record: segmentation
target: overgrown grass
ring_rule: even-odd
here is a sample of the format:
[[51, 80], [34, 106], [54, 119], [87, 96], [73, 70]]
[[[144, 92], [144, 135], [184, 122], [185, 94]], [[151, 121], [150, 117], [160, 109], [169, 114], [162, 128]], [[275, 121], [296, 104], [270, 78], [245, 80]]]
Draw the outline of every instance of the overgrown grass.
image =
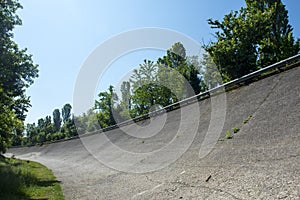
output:
[[64, 198], [60, 185], [51, 171], [44, 166], [38, 163], [30, 161], [26, 161], [10, 158], [5, 158], [0, 155], [0, 199], [8, 199], [12, 200], [16, 199], [22, 199], [26, 200], [32, 199], [63, 200]]

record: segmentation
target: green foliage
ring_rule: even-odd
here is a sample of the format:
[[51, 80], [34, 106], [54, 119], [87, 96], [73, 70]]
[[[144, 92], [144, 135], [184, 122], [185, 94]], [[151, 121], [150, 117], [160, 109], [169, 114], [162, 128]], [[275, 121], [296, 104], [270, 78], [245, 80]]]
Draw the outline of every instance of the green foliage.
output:
[[56, 133], [49, 135], [47, 135], [48, 137], [47, 141], [55, 141], [60, 140], [65, 138], [65, 134], [64, 134], [61, 132], [56, 132]]
[[59, 199], [64, 199], [61, 187], [51, 171], [44, 166], [38, 163], [29, 161], [28, 162], [15, 159], [1, 158], [0, 159], [0, 199], [50, 199], [54, 200]]
[[194, 91], [184, 91], [187, 93], [186, 96], [191, 96], [195, 94], [197, 94], [201, 91], [202, 91], [201, 85], [201, 81], [198, 76], [200, 73], [198, 62], [193, 62], [193, 58], [190, 58], [190, 63], [186, 55], [186, 50], [183, 45], [179, 42], [177, 42], [168, 50], [167, 51], [167, 55], [162, 58], [159, 58], [157, 62], [160, 66], [164, 66], [169, 68], [174, 69], [182, 75], [189, 83], [192, 87]]
[[[100, 98], [95, 101], [95, 107], [98, 122], [103, 129], [107, 127], [128, 119], [149, 113], [149, 111], [163, 107], [194, 94], [194, 92], [198, 93], [205, 88], [200, 76], [200, 71], [201, 65], [197, 57], [187, 57], [185, 49], [181, 43], [175, 43], [167, 52], [166, 56], [159, 58], [157, 62], [152, 61], [145, 59], [143, 63], [139, 65], [139, 68], [134, 70], [132, 75], [129, 81], [124, 81], [121, 86], [122, 99], [118, 103], [118, 98], [111, 85], [106, 92], [100, 92], [98, 96]], [[85, 115], [77, 118], [75, 123], [79, 124], [80, 133], [81, 132], [87, 129], [87, 120]], [[185, 86], [184, 79], [191, 85], [194, 91], [188, 91]]]
[[300, 47], [299, 38], [296, 42], [292, 34], [293, 29], [289, 23], [288, 12], [285, 7], [281, 0], [262, 0], [256, 1], [250, 0], [246, 0], [247, 7], [252, 16], [258, 15], [255, 13], [261, 13], [262, 16], [265, 17], [264, 21], [259, 28], [258, 31], [263, 30], [262, 35], [259, 39], [261, 39], [258, 43], [258, 58], [257, 63], [259, 67], [264, 67], [299, 53]]
[[[130, 80], [132, 88], [130, 116], [134, 117], [146, 114], [152, 109], [156, 109], [159, 107], [163, 107], [176, 102], [201, 91], [207, 90], [200, 76], [201, 64], [196, 56], [188, 57], [186, 55], [186, 51], [182, 44], [178, 42], [173, 45], [162, 58], [159, 58], [155, 64], [154, 61], [144, 60], [144, 64], [140, 64], [140, 68], [135, 70]], [[189, 84], [193, 89], [189, 90], [186, 84]]]
[[78, 135], [77, 132], [74, 120], [74, 117], [71, 118], [73, 119], [68, 119], [64, 124], [62, 128], [61, 127], [61, 132], [64, 136], [64, 138], [68, 138], [73, 137]]
[[217, 67], [212, 58], [209, 54], [205, 53], [204, 55], [203, 53], [203, 57], [201, 61], [201, 65], [203, 66], [203, 76], [204, 82], [206, 87], [203, 89], [211, 89], [223, 84], [222, 76], [221, 75]]
[[174, 103], [187, 97], [188, 95], [193, 93], [193, 91], [188, 91], [189, 88], [185, 87], [185, 78], [177, 70], [165, 65], [159, 64], [158, 65], [158, 72], [157, 74], [159, 86], [161, 86], [161, 93], [160, 97], [163, 98], [164, 103], [161, 105], [165, 104], [168, 105]]
[[121, 120], [127, 120], [131, 118], [129, 110], [130, 111], [132, 106], [131, 103], [131, 89], [130, 82], [128, 81], [124, 81], [121, 86], [122, 100], [121, 98], [120, 107], [120, 114]]
[[212, 28], [217, 29], [216, 35], [217, 41], [210, 44], [205, 47], [213, 59], [221, 73], [222, 77], [225, 82], [235, 79], [261, 68], [294, 55], [298, 53], [300, 48], [299, 41], [295, 41], [292, 32], [292, 28], [289, 24], [288, 17], [288, 13], [281, 1], [282, 0], [262, 0], [256, 1], [250, 0], [246, 0], [246, 8], [242, 8], [238, 11], [234, 11], [224, 16], [223, 21], [209, 19], [208, 22]]
[[252, 117], [252, 115], [250, 115], [245, 119], [243, 120], [243, 124], [246, 124]]
[[[179, 100], [178, 98], [182, 99], [184, 95], [184, 91], [183, 82], [184, 84], [183, 76], [179, 72], [172, 68], [162, 64], [160, 64], [164, 61], [159, 61], [155, 65], [153, 61], [145, 60], [144, 59], [144, 63], [140, 65], [140, 68], [135, 70], [130, 80], [132, 84], [133, 88], [131, 99], [131, 105], [130, 116], [134, 117], [149, 113], [150, 110], [156, 109], [160, 107], [166, 106]], [[165, 57], [166, 60], [169, 57]]]
[[74, 116], [74, 121], [76, 125], [76, 127], [78, 134], [83, 134], [87, 132], [92, 132], [100, 129], [100, 126], [98, 120], [97, 115], [92, 108], [87, 111], [87, 113], [83, 113], [82, 115], [75, 117]]
[[14, 27], [22, 23], [20, 19], [16, 14], [16, 11], [22, 7], [18, 1], [10, 0], [11, 1], [5, 0], [0, 2], [0, 68], [0, 143], [0, 153], [4, 153], [11, 143], [11, 140], [14, 134], [19, 134], [19, 127], [25, 119], [30, 103], [29, 99], [25, 94], [26, 89], [32, 84], [34, 79], [38, 76], [38, 72], [37, 65], [33, 65], [32, 56], [27, 54], [26, 49], [19, 49], [18, 45], [13, 40], [13, 32]]
[[69, 120], [71, 116], [71, 112], [72, 106], [68, 103], [64, 105], [62, 109], [62, 115], [63, 121], [64, 123]]
[[233, 127], [235, 128], [232, 128], [233, 133], [238, 133], [240, 129], [237, 127]]
[[[35, 123], [29, 124], [28, 123], [25, 130], [26, 136], [27, 137], [21, 137], [21, 141], [18, 143], [13, 144], [16, 146], [21, 145], [31, 145], [42, 144], [46, 142], [51, 141], [61, 140], [61, 139], [73, 137], [78, 135], [77, 132], [75, 125], [75, 121], [74, 117], [70, 118], [69, 116], [68, 118], [61, 127], [62, 120], [60, 116], [60, 112], [58, 108], [53, 111], [53, 124], [50, 116], [46, 116], [45, 118], [40, 118], [37, 123], [37, 126]], [[71, 113], [71, 109], [68, 108], [68, 112], [66, 113]], [[70, 107], [68, 103], [63, 107]], [[64, 115], [67, 116], [69, 115]]]
[[98, 96], [99, 98], [99, 100], [95, 100], [95, 110], [97, 110], [97, 117], [101, 127], [104, 128], [116, 124], [113, 113], [115, 109], [115, 104], [118, 99], [118, 97], [116, 93], [114, 91], [113, 86], [109, 86], [108, 91], [109, 92], [100, 92]]
[[130, 114], [134, 117], [148, 113], [151, 107], [152, 106], [156, 104], [155, 100], [158, 95], [163, 95], [162, 93], [158, 93], [159, 88], [157, 74], [158, 69], [158, 65], [154, 64], [154, 62], [149, 60], [144, 60], [144, 64], [140, 64], [140, 68], [139, 69], [135, 69], [131, 77], [130, 81], [132, 85], [133, 89], [133, 94], [130, 99], [131, 99], [131, 107]]
[[13, 112], [6, 107], [6, 105], [0, 105], [0, 154], [6, 152], [6, 150], [11, 144], [12, 133], [15, 121], [15, 116]]
[[[75, 117], [71, 114], [72, 105], [68, 104], [64, 105], [61, 111], [57, 108], [53, 112], [53, 124], [50, 115], [38, 120], [37, 124], [27, 124], [25, 132], [27, 137], [22, 136], [24, 129], [23, 121], [30, 106], [30, 99], [25, 94], [26, 89], [32, 84], [34, 79], [38, 77], [37, 65], [33, 65], [32, 56], [27, 54], [26, 49], [19, 49], [18, 45], [12, 40], [14, 27], [22, 23], [16, 12], [22, 7], [17, 0], [2, 0], [0, 4], [0, 102], [0, 153], [4, 153], [11, 144], [16, 145], [24, 144], [31, 145], [72, 137], [86, 132], [90, 132], [113, 125], [119, 122], [148, 113], [153, 110], [163, 107], [198, 93], [215, 87], [223, 83], [242, 76], [261, 68], [299, 53], [300, 47], [300, 40], [295, 40], [292, 33], [293, 29], [289, 23], [287, 11], [281, 0], [246, 0], [246, 7], [225, 15], [222, 21], [209, 19], [208, 22], [213, 29], [217, 29], [215, 35], [217, 40], [205, 46], [206, 51], [201, 60], [196, 56], [187, 56], [185, 47], [179, 42], [173, 44], [171, 48], [167, 50], [166, 55], [156, 61], [146, 60], [139, 65], [139, 69], [135, 69], [129, 81], [122, 82], [121, 89], [122, 96], [120, 103], [112, 85], [104, 92], [100, 92], [93, 108], [83, 115]], [[227, 130], [226, 138], [231, 139], [231, 133]], [[231, 130], [236, 133], [240, 130], [236, 127]], [[186, 82], [191, 86], [192, 90], [187, 89]], [[247, 123], [251, 117], [250, 116], [242, 122]]]
[[228, 129], [228, 131], [226, 131], [225, 136], [226, 139], [232, 139], [231, 133]]
[[53, 120], [55, 132], [59, 131], [61, 126], [62, 120], [61, 118], [59, 109], [55, 109], [53, 112]]
[[[161, 108], [185, 98], [192, 94], [187, 91], [184, 85], [184, 77], [188, 82], [188, 84], [192, 85], [194, 90], [198, 87], [203, 91], [221, 84], [221, 77], [208, 54], [204, 54], [201, 62], [197, 56], [186, 57], [185, 50], [181, 43], [175, 43], [163, 58], [159, 58], [157, 62], [146, 60], [141, 64], [138, 69], [135, 69], [129, 81], [124, 81], [121, 86], [122, 99], [118, 103], [118, 97], [115, 92], [113, 86], [110, 86], [107, 91], [99, 93], [98, 98], [95, 102], [94, 108], [85, 113], [80, 116], [70, 118], [71, 108], [71, 104], [65, 104], [62, 110], [62, 114], [64, 125], [60, 126], [61, 121], [60, 114], [58, 109], [54, 110], [53, 115], [53, 125], [51, 122], [51, 116], [39, 119], [37, 125], [33, 124], [28, 124], [26, 130], [27, 136], [20, 143], [30, 145], [68, 138], [89, 132], [97, 131], [100, 128], [105, 128], [114, 125], [118, 122], [149, 113], [151, 111]], [[233, 130], [235, 133], [237, 130]]]
[[155, 107], [161, 106], [165, 106], [171, 103], [172, 99], [167, 97], [171, 95], [171, 93], [169, 89], [164, 87], [157, 84], [145, 84], [135, 91], [134, 95], [132, 97], [133, 108], [131, 111], [131, 115], [135, 117], [136, 116], [138, 116], [149, 113], [150, 109], [155, 109]]

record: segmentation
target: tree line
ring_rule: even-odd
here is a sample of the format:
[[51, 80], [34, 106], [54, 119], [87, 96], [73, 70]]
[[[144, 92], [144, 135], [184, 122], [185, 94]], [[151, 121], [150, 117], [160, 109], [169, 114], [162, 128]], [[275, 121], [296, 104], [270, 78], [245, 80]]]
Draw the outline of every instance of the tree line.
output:
[[105, 128], [128, 119], [133, 118], [149, 113], [149, 112], [171, 104], [204, 91], [208, 89], [204, 82], [204, 78], [201, 74], [201, 66], [197, 56], [189, 57], [186, 54], [186, 50], [180, 42], [176, 42], [170, 49], [166, 51], [166, 55], [154, 61], [148, 60], [146, 59], [140, 64], [138, 69], [134, 69], [130, 79], [122, 82], [120, 89], [121, 94], [121, 98], [119, 98], [113, 86], [109, 86], [108, 90], [99, 93], [98, 98], [95, 102], [94, 111], [101, 127]]
[[13, 145], [17, 146], [20, 145], [29, 145], [42, 144], [47, 141], [54, 141], [66, 138], [69, 138], [77, 135], [77, 133], [74, 121], [74, 117], [71, 112], [72, 106], [68, 103], [63, 106], [61, 110], [55, 109], [52, 114], [52, 119], [51, 116], [46, 116], [45, 118], [41, 118], [35, 123], [28, 123], [25, 128], [24, 135], [13, 141]]
[[114, 87], [110, 86], [107, 91], [100, 92], [93, 108], [80, 116], [73, 117], [70, 104], [66, 104], [61, 110], [55, 109], [51, 115], [41, 119], [36, 123], [24, 125], [26, 114], [31, 105], [30, 98], [25, 95], [26, 90], [38, 76], [38, 66], [32, 62], [32, 56], [28, 54], [26, 49], [20, 49], [13, 39], [12, 29], [16, 26], [22, 24], [21, 20], [16, 14], [16, 10], [23, 8], [17, 0], [1, 0], [0, 5], [0, 118], [0, 153], [5, 151], [12, 144], [33, 144], [75, 136], [79, 133], [89, 132], [115, 124], [123, 120], [145, 114], [151, 111], [170, 104], [197, 93], [201, 92], [242, 76], [299, 53], [300, 47], [300, 40], [293, 37], [293, 29], [288, 20], [288, 12], [281, 0], [245, 0], [246, 6], [237, 11], [232, 11], [221, 20], [208, 19], [208, 23], [215, 32], [215, 39], [207, 44], [202, 45], [206, 52], [201, 59], [196, 56], [187, 56], [185, 48], [180, 42], [176, 43], [167, 51], [165, 56], [154, 61], [145, 59], [133, 73], [129, 80], [123, 82], [121, 86], [121, 98], [117, 95]]
[[[93, 108], [79, 116], [72, 116], [72, 106], [66, 103], [61, 110], [55, 108], [52, 114], [38, 120], [37, 123], [28, 123], [25, 128], [24, 135], [14, 139], [13, 145], [29, 145], [42, 144], [49, 141], [54, 141], [72, 137], [89, 132], [91, 132], [114, 125], [122, 121], [148, 113], [153, 105], [165, 106], [199, 92], [207, 89], [203, 82], [200, 73], [199, 63], [196, 57], [186, 57], [186, 51], [182, 44], [178, 42], [173, 45], [167, 52], [166, 56], [159, 58], [156, 62], [145, 59], [143, 63], [139, 65], [139, 68], [134, 70], [130, 80], [123, 82], [121, 86], [122, 96], [120, 100], [116, 93], [113, 86], [109, 86], [107, 91], [100, 92]], [[186, 78], [186, 84], [191, 85], [190, 91], [185, 88], [183, 83]], [[180, 52], [180, 55], [174, 52]]]

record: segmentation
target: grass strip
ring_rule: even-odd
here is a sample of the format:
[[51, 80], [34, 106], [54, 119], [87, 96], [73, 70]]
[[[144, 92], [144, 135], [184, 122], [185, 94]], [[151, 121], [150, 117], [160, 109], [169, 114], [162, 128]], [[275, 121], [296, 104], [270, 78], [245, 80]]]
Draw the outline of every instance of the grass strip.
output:
[[12, 158], [5, 158], [0, 155], [0, 199], [8, 199], [12, 200], [16, 199], [32, 200], [36, 199], [59, 200], [63, 200], [64, 198], [60, 184], [56, 179], [51, 170], [50, 170], [43, 165], [36, 162], [28, 161], [21, 160]]

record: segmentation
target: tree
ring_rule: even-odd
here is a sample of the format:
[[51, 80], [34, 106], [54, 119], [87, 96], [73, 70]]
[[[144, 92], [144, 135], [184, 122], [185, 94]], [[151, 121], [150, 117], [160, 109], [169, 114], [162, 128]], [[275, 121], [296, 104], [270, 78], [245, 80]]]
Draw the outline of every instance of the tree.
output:
[[214, 21], [210, 19], [208, 22], [212, 28], [217, 28], [223, 30], [220, 32], [216, 32], [217, 41], [210, 44], [206, 49], [212, 57], [218, 68], [221, 74], [224, 81], [226, 82], [244, 75], [256, 70], [257, 68], [256, 62], [257, 54], [256, 50], [257, 48], [255, 40], [255, 30], [252, 30], [261, 22], [256, 22], [250, 23], [246, 20], [247, 12], [245, 8], [241, 8], [240, 13], [236, 11], [224, 16], [222, 23], [217, 20]]
[[131, 103], [131, 89], [130, 82], [128, 81], [124, 81], [121, 86], [121, 90], [122, 98], [120, 104], [120, 109], [119, 107], [120, 113], [120, 117], [123, 119], [121, 120], [126, 120], [130, 119], [130, 111], [132, 106]]
[[108, 89], [108, 92], [101, 92], [98, 94], [99, 100], [95, 100], [95, 110], [97, 110], [98, 111], [97, 116], [98, 119], [101, 127], [104, 128], [108, 127], [109, 126], [114, 125], [117, 123], [116, 122], [113, 115], [114, 110], [114, 106], [118, 98], [117, 94], [114, 91], [113, 86], [110, 85]]
[[[168, 67], [175, 70], [181, 74], [188, 82], [192, 87], [194, 91], [188, 91], [187, 88], [181, 88], [181, 89], [185, 94], [186, 92], [185, 96], [190, 96], [196, 93], [197, 94], [201, 91], [200, 82], [201, 82], [198, 76], [200, 73], [198, 66], [192, 65], [194, 64], [188, 62], [186, 54], [186, 50], [183, 45], [179, 42], [178, 42], [174, 44], [173, 44], [171, 48], [167, 51], [167, 55], [162, 58], [158, 59], [159, 68], [164, 67], [162, 66]], [[184, 87], [184, 81], [179, 81], [183, 83], [177, 86], [179, 87]], [[176, 78], [178, 79], [179, 77], [177, 74]], [[164, 70], [165, 75], [167, 75], [165, 72]]]
[[39, 132], [38, 128], [37, 128], [35, 123], [31, 124], [27, 124], [25, 129], [26, 133], [26, 144], [28, 145], [32, 145], [36, 143], [36, 136], [37, 136]]
[[208, 22], [213, 29], [220, 29], [215, 33], [218, 40], [204, 47], [212, 57], [213, 60], [216, 64], [225, 82], [234, 79], [281, 60], [294, 55], [298, 53], [300, 48], [299, 43], [299, 38], [296, 42], [292, 33], [292, 28], [289, 24], [288, 17], [288, 12], [283, 4], [280, 0], [260, 0], [256, 1], [252, 0], [246, 0], [246, 8], [242, 8], [238, 11], [233, 11], [229, 14], [225, 15], [222, 22], [215, 20], [209, 19]]
[[53, 120], [55, 132], [58, 132], [60, 129], [62, 120], [61, 118], [59, 109], [55, 109], [53, 112]]
[[52, 140], [52, 136], [55, 132], [55, 129], [53, 125], [51, 120], [51, 116], [46, 116], [45, 118], [41, 118], [38, 120], [37, 127], [35, 123], [31, 124], [27, 124], [26, 127], [25, 131], [26, 133], [26, 137], [23, 137], [22, 140], [23, 140], [22, 143], [24, 145], [34, 145], [38, 143], [42, 144], [43, 142]]
[[34, 78], [38, 78], [38, 72], [37, 65], [33, 65], [32, 56], [27, 54], [26, 49], [19, 49], [18, 45], [13, 40], [13, 34], [12, 32], [15, 26], [23, 24], [20, 19], [16, 14], [16, 11], [22, 7], [18, 1], [10, 0], [2, 0], [0, 3], [0, 69], [0, 104], [1, 108], [0, 121], [1, 136], [0, 141], [0, 153], [5, 152], [7, 148], [11, 143], [12, 136], [15, 134], [14, 130], [16, 130], [16, 124], [21, 124], [25, 120], [26, 114], [30, 105], [30, 100], [25, 94], [26, 89], [33, 83]]
[[189, 83], [192, 87], [195, 93], [197, 94], [201, 92], [203, 92], [207, 90], [207, 87], [203, 79], [203, 67], [201, 62], [199, 59], [199, 57], [194, 55], [195, 56], [191, 56], [187, 57], [187, 62], [190, 69], [189, 78]]
[[129, 110], [131, 105], [130, 100], [131, 93], [130, 88], [130, 82], [128, 81], [124, 81], [121, 86], [122, 100], [122, 102], [126, 103], [126, 106]]
[[68, 138], [73, 137], [78, 135], [77, 132], [75, 124], [75, 120], [73, 115], [72, 118], [71, 118], [66, 121], [61, 129], [61, 131], [64, 136], [64, 137]]
[[[193, 57], [188, 58], [186, 55], [186, 51], [183, 45], [180, 42], [176, 43], [168, 50], [166, 55], [158, 59], [157, 63], [145, 59], [143, 63], [139, 65], [139, 69], [135, 69], [130, 79], [131, 87], [132, 85], [131, 108], [130, 115], [134, 117], [148, 113], [153, 106], [166, 106], [187, 97], [204, 90], [205, 88], [202, 82], [200, 74], [200, 63]], [[187, 86], [191, 86], [191, 89]]]
[[209, 54], [205, 53], [202, 58], [201, 63], [201, 64], [203, 67], [203, 76], [204, 82], [207, 88], [207, 89], [211, 89], [219, 85], [223, 84], [221, 75], [216, 65], [213, 61], [213, 60]]
[[249, 12], [253, 11], [258, 10], [263, 13], [267, 13], [266, 24], [265, 30], [266, 32], [259, 43], [259, 50], [258, 59], [257, 63], [259, 67], [264, 67], [292, 56], [298, 54], [300, 47], [299, 38], [296, 42], [293, 36], [293, 29], [289, 22], [288, 16], [288, 12], [285, 7], [281, 0], [261, 0], [257, 1], [251, 0], [246, 0], [247, 5]]
[[54, 126], [53, 125], [51, 120], [51, 116], [46, 116], [44, 121], [44, 123], [45, 121], [44, 126], [41, 132], [44, 132], [46, 136], [49, 134], [51, 134], [55, 132], [56, 131]]
[[157, 83], [157, 66], [153, 61], [147, 60], [145, 59], [143, 63], [139, 65], [139, 69], [135, 69], [134, 72], [131, 77], [130, 82], [132, 83], [133, 89], [133, 93], [132, 98], [131, 96], [133, 111], [132, 109], [131, 114], [135, 117], [139, 115], [145, 114], [149, 112], [150, 107], [155, 104], [155, 100], [154, 100], [158, 94], [153, 94], [154, 88], [155, 83]]
[[164, 107], [172, 103], [171, 98], [171, 93], [170, 89], [158, 83], [147, 83], [149, 84], [145, 84], [136, 90], [131, 98], [132, 98], [132, 102], [133, 106], [131, 111], [131, 115], [134, 117], [149, 113], [150, 110], [151, 112], [151, 109], [155, 109], [160, 106]]
[[69, 118], [70, 120], [71, 115], [71, 111], [72, 107], [71, 105], [67, 103], [67, 104], [64, 105], [62, 109], [62, 116], [64, 124]]
[[171, 100], [170, 89], [166, 88], [159, 79], [158, 73], [159, 69], [159, 65], [154, 63], [153, 61], [147, 60], [145, 59], [143, 63], [139, 65], [139, 69], [135, 69], [130, 79], [131, 84], [133, 88], [131, 99], [131, 105], [130, 116], [134, 117], [145, 114], [147, 114], [154, 105], [160, 105], [165, 106], [171, 103], [170, 98]]
[[91, 110], [93, 109], [88, 110], [86, 117], [87, 115], [87, 132], [92, 132], [97, 130], [100, 129], [99, 124], [96, 113], [92, 111], [94, 110]]
[[76, 122], [76, 127], [78, 134], [83, 134], [88, 132], [92, 132], [97, 130], [100, 129], [99, 124], [97, 117], [97, 115], [94, 111], [93, 109], [89, 109], [86, 113], [84, 113], [81, 115], [74, 117], [74, 121]]
[[153, 61], [145, 59], [143, 63], [139, 65], [139, 68], [133, 70], [133, 74], [131, 75], [130, 82], [132, 86], [133, 91], [134, 91], [144, 85], [149, 83], [154, 82], [157, 80], [157, 66]]
[[[11, 142], [12, 134], [14, 125], [16, 122], [15, 116], [13, 112], [9, 109], [9, 107], [2, 102], [0, 102], [0, 153], [5, 153], [6, 149], [10, 146]], [[1, 88], [0, 90], [0, 95], [4, 93], [1, 93]]]
[[167, 50], [167, 55], [162, 58], [159, 58], [158, 60], [158, 64], [166, 66], [176, 70], [180, 73], [187, 79], [188, 79], [188, 67], [186, 61], [186, 51], [183, 45], [179, 42], [178, 42], [174, 44], [173, 44], [171, 48]]

